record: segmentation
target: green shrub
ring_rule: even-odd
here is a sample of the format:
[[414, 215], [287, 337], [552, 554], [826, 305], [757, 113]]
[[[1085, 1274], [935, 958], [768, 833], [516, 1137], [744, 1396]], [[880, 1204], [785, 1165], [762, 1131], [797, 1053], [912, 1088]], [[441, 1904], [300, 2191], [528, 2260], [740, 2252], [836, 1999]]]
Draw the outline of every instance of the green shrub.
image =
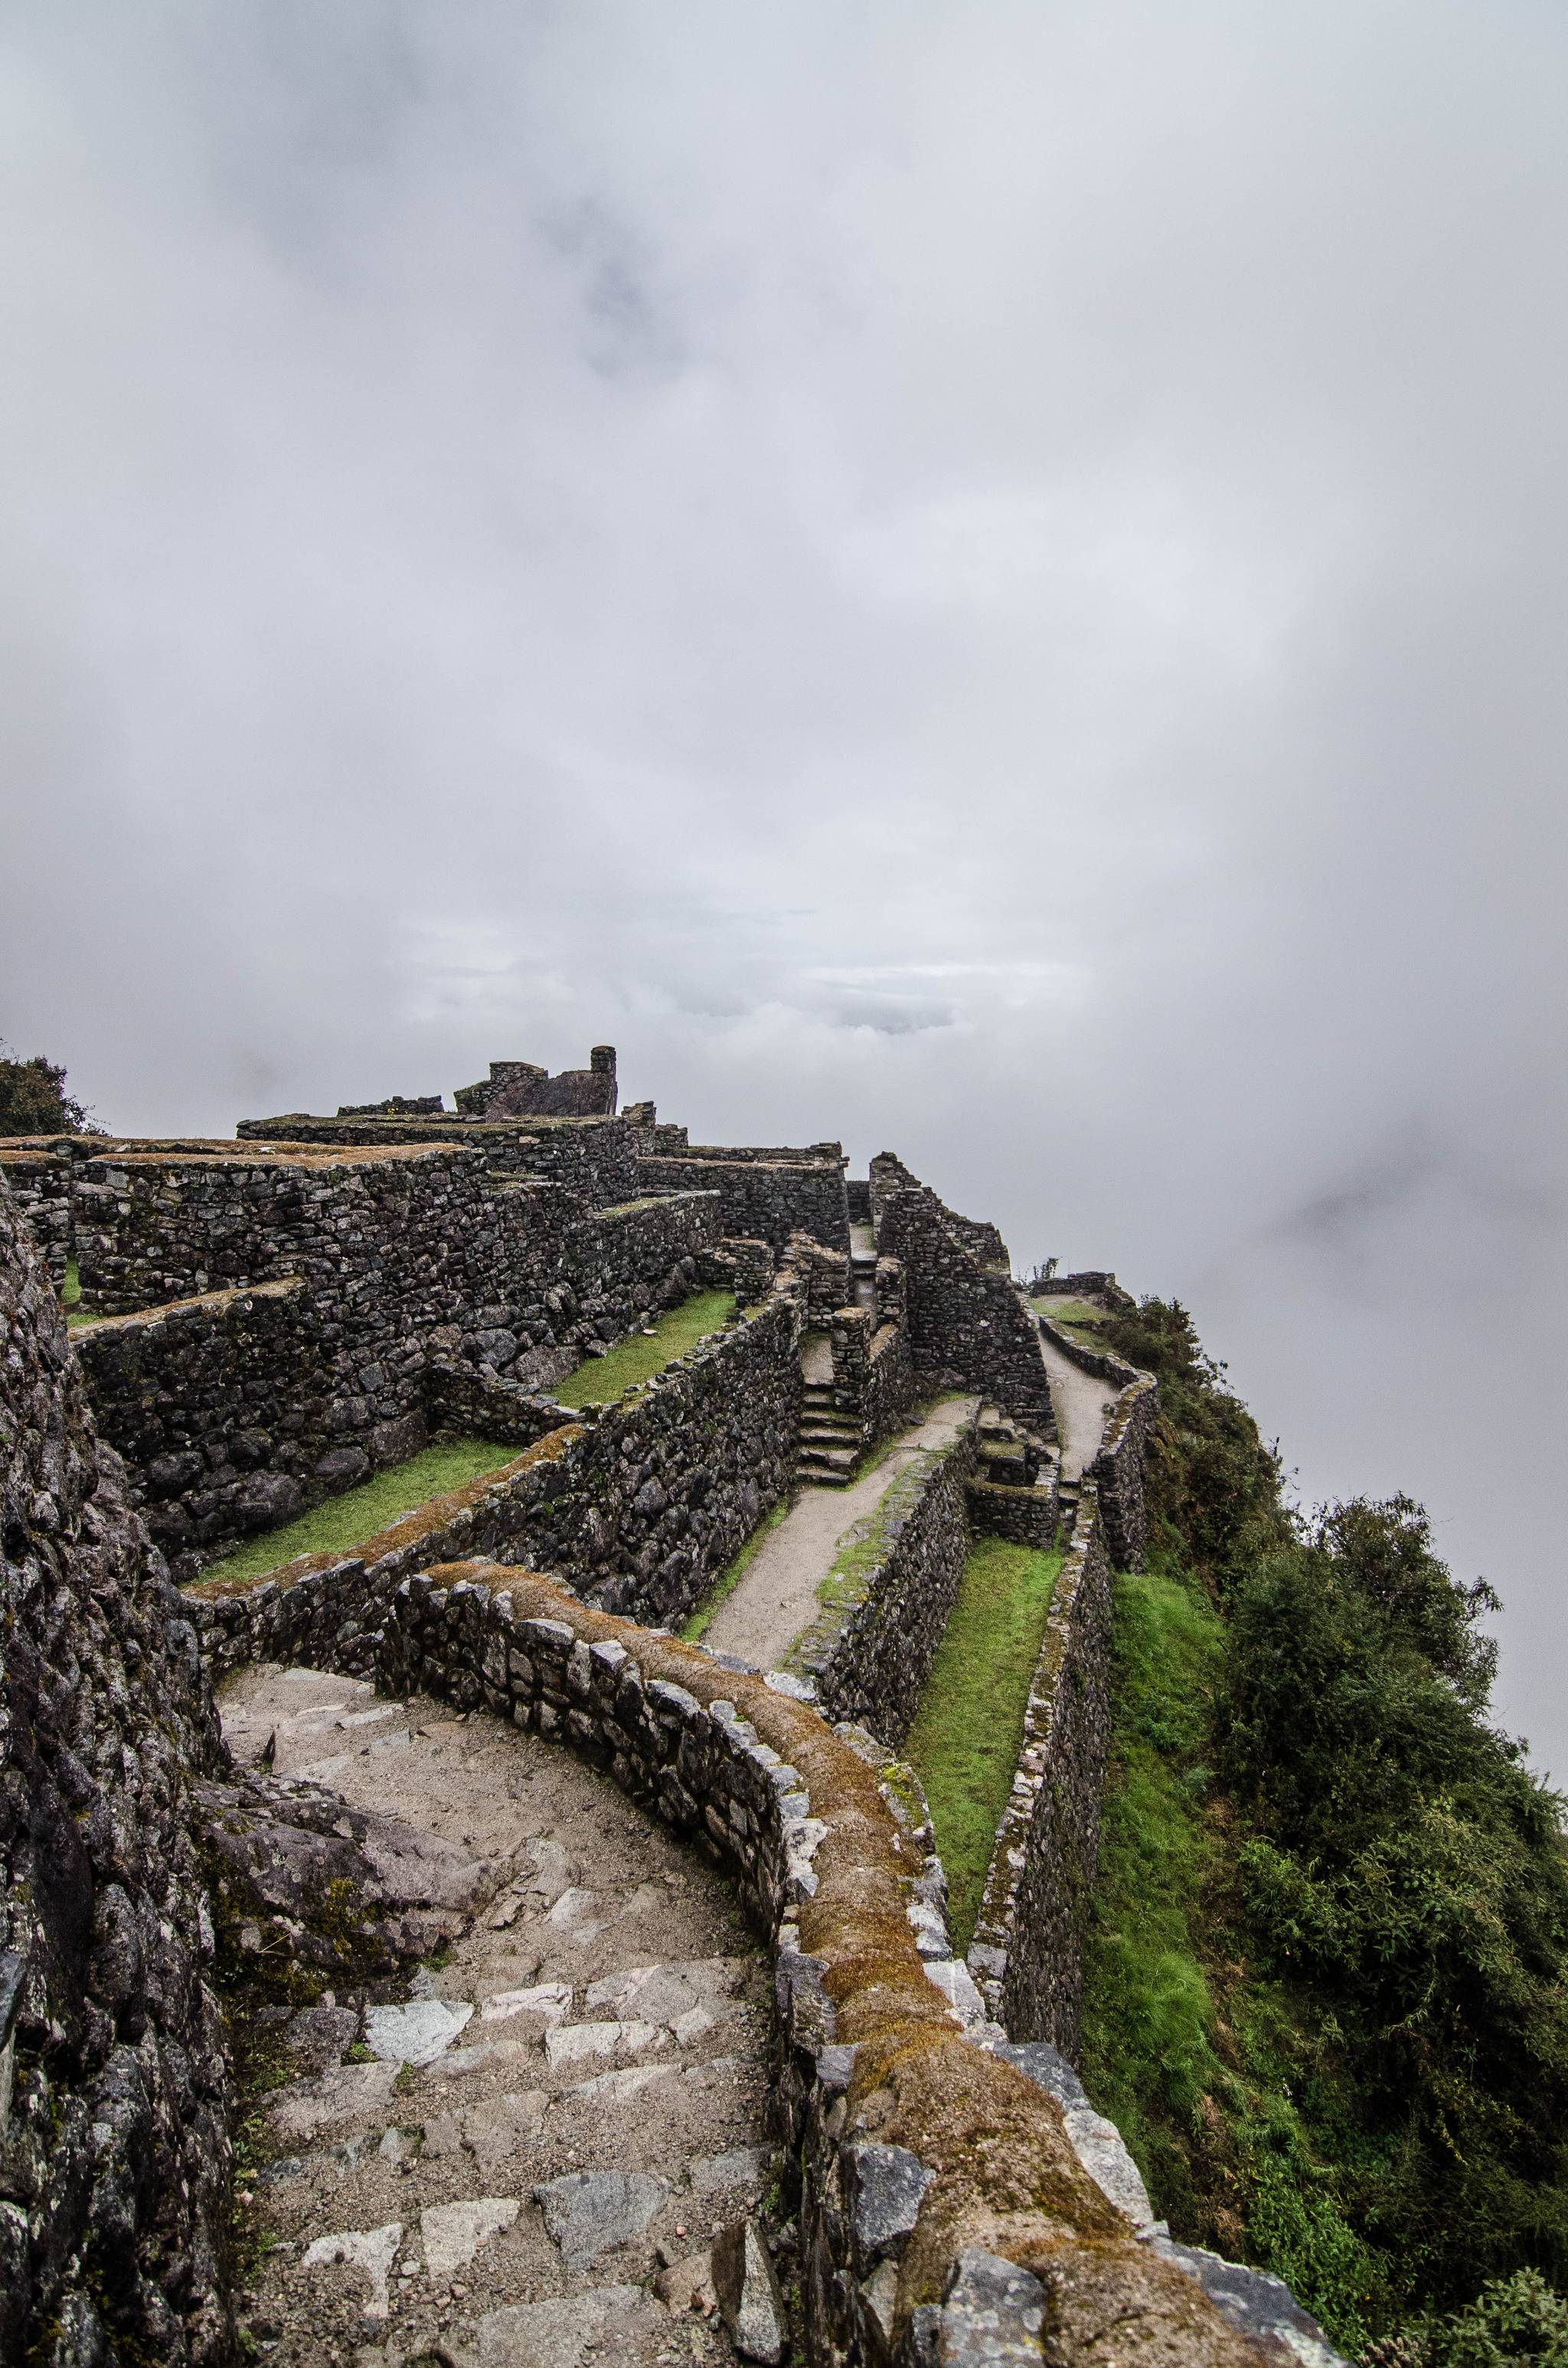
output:
[[1483, 1581], [1458, 1585], [1433, 1552], [1427, 1516], [1407, 1497], [1347, 1502], [1301, 1521], [1281, 1505], [1278, 1463], [1176, 1304], [1150, 1301], [1106, 1327], [1117, 1349], [1159, 1376], [1163, 1399], [1149, 1473], [1155, 1543], [1148, 1573], [1118, 1580], [1112, 1765], [1086, 1972], [1084, 2066], [1092, 2094], [1120, 2121], [1175, 2232], [1274, 2268], [1347, 2348], [1380, 2336], [1388, 2368], [1407, 2358], [1450, 2368], [1489, 2368], [1494, 2357], [1554, 2359], [1563, 2305], [1544, 2279], [1568, 2284], [1568, 1873], [1558, 1804], [1485, 1717], [1495, 1650], [1478, 1624], [1497, 1600]]
[[7, 1055], [0, 1043], [0, 1137], [32, 1134], [98, 1133], [87, 1110], [66, 1091], [66, 1069], [38, 1054], [25, 1061]]

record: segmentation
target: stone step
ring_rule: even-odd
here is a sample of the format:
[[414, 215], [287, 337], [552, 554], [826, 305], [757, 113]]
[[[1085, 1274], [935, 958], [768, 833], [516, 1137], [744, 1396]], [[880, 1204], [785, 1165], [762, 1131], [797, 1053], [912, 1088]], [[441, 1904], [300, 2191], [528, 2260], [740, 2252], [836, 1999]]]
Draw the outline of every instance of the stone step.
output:
[[830, 1445], [858, 1445], [860, 1437], [859, 1427], [853, 1422], [823, 1417], [801, 1421], [797, 1434], [801, 1440]]
[[850, 1474], [802, 1464], [797, 1467], [795, 1476], [798, 1486], [807, 1485], [819, 1487], [846, 1488], [850, 1485]]
[[827, 1447], [812, 1445], [800, 1447], [797, 1458], [797, 1468], [828, 1469], [847, 1473], [851, 1472], [858, 1458], [855, 1450], [848, 1447]]

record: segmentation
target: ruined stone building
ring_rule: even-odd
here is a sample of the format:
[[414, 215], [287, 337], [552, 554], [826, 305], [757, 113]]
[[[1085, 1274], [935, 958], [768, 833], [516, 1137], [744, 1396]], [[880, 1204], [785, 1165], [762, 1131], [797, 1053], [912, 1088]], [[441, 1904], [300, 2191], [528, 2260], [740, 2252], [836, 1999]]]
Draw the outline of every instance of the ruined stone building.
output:
[[[56, 1138], [0, 1143], [0, 1442], [5, 1463], [0, 1820], [0, 2359], [66, 2364], [236, 2360], [235, 2294], [259, 2291], [244, 2232], [265, 2177], [232, 2138], [266, 1975], [275, 2027], [332, 2047], [297, 2112], [338, 2093], [383, 2098], [375, 2146], [301, 2151], [289, 2178], [371, 2181], [383, 2218], [301, 2241], [277, 2292], [346, 2296], [362, 2363], [573, 2361], [592, 2338], [656, 2362], [676, 2336], [772, 2361], [791, 2340], [819, 2362], [1281, 2362], [1327, 2351], [1284, 2290], [1168, 2243], [1115, 2132], [1090, 2110], [1070, 2070], [1106, 1740], [1108, 1570], [1142, 1559], [1149, 1378], [1101, 1357], [1104, 1428], [1068, 1468], [1040, 1330], [994, 1226], [960, 1217], [891, 1154], [851, 1178], [840, 1145], [695, 1145], [648, 1102], [620, 1108], [611, 1047], [574, 1071], [504, 1060], [459, 1093], [244, 1121], [233, 1140]], [[645, 2048], [650, 2063], [593, 2075], [640, 2096], [722, 2010], [688, 1967], [667, 2026], [626, 2004], [650, 1969], [605, 1975], [573, 2023], [571, 1979], [483, 1996], [472, 2030], [515, 2033], [384, 2078], [356, 2032], [443, 2003], [418, 1961], [437, 1930], [497, 1951], [543, 1879], [464, 1862], [468, 1891], [418, 1894], [373, 1802], [282, 1772], [280, 1713], [244, 1765], [220, 1725], [213, 1686], [267, 1669], [334, 1678], [339, 1724], [417, 1697], [530, 1750], [526, 1781], [547, 1787], [552, 1753], [730, 1880], [767, 1974], [748, 2036], [778, 2165], [771, 2218], [702, 2205], [715, 2234], [687, 2289], [648, 2248], [675, 2214], [669, 2163], [613, 2172], [576, 2162], [526, 2188], [515, 2165], [546, 2144], [573, 2051]], [[901, 1744], [976, 1532], [1065, 1552], [974, 1946], [953, 1954], [940, 1862]], [[677, 1636], [787, 1500], [843, 1488], [944, 1393], [960, 1406], [941, 1449], [911, 1452], [880, 1526], [786, 1668], [759, 1669]], [[227, 1578], [221, 1558], [446, 1440], [498, 1441], [508, 1461], [358, 1544]], [[687, 1352], [616, 1396], [563, 1405], [553, 1392], [703, 1292], [728, 1311]], [[472, 2108], [397, 2107], [396, 2092], [448, 2074], [475, 2082]], [[618, 2179], [604, 2271], [572, 2217]], [[247, 2338], [312, 2359], [309, 2313], [271, 2334]], [[528, 2054], [511, 2089], [483, 2083]]]

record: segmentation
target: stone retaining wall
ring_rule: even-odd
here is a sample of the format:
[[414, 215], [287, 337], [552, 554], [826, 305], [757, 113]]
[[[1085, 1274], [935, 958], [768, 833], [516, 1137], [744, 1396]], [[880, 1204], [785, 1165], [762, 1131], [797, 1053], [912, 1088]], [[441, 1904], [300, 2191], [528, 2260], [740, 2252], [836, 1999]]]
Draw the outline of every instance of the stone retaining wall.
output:
[[300, 1278], [214, 1293], [80, 1327], [74, 1337], [100, 1430], [126, 1463], [132, 1497], [164, 1551], [173, 1558], [275, 1525], [382, 1464], [395, 1463], [423, 1444], [423, 1423], [412, 1446], [405, 1417], [338, 1424], [331, 1372], [312, 1297]]
[[30, 1229], [57, 1293], [63, 1288], [72, 1246], [72, 1162], [51, 1148], [15, 1149], [0, 1146], [0, 1175], [9, 1189], [15, 1203]]
[[1121, 1391], [1107, 1417], [1100, 1449], [1087, 1474], [1097, 1485], [1101, 1512], [1112, 1563], [1119, 1570], [1135, 1571], [1143, 1568], [1149, 1531], [1145, 1473], [1147, 1442], [1158, 1407], [1157, 1387], [1152, 1376], [1143, 1373]]
[[973, 1433], [971, 1428], [947, 1447], [924, 1452], [894, 1479], [869, 1520], [867, 1537], [847, 1554], [842, 1575], [831, 1575], [823, 1586], [823, 1612], [791, 1650], [789, 1671], [812, 1681], [825, 1716], [862, 1723], [887, 1744], [901, 1743], [917, 1706], [956, 1596], [969, 1546], [964, 1486], [973, 1463]]
[[[180, 1273], [241, 1270], [235, 1287], [181, 1297], [82, 1328], [80, 1338], [96, 1409], [166, 1552], [184, 1557], [272, 1526], [418, 1450], [431, 1417], [451, 1430], [465, 1395], [502, 1424], [481, 1435], [532, 1440], [547, 1426], [491, 1384], [498, 1375], [527, 1396], [689, 1292], [719, 1245], [716, 1196], [687, 1193], [580, 1213], [558, 1186], [490, 1179], [477, 1152], [456, 1150], [298, 1159], [115, 1157], [82, 1167], [116, 1202], [117, 1289], [133, 1296]], [[261, 1282], [261, 1273], [293, 1261], [284, 1285]], [[467, 1391], [454, 1370], [466, 1362], [477, 1370]]]
[[428, 1147], [458, 1142], [482, 1152], [486, 1167], [498, 1173], [532, 1176], [562, 1185], [590, 1207], [629, 1202], [639, 1195], [636, 1158], [639, 1129], [619, 1117], [562, 1118], [535, 1117], [494, 1121], [450, 1115], [426, 1120], [385, 1120], [290, 1114], [272, 1119], [243, 1121], [235, 1132], [242, 1141], [252, 1143], [296, 1143], [321, 1146]]
[[800, 1385], [795, 1308], [782, 1295], [701, 1343], [685, 1358], [611, 1405], [572, 1414], [541, 1399], [523, 1400], [519, 1420], [554, 1422], [504, 1469], [429, 1501], [354, 1553], [302, 1555], [259, 1579], [199, 1581], [183, 1595], [213, 1666], [227, 1669], [256, 1658], [320, 1659], [365, 1674], [385, 1598], [408, 1573], [461, 1554], [545, 1568], [592, 1602], [661, 1622], [685, 1615], [744, 1543], [790, 1482], [797, 1430]]
[[1033, 1313], [1007, 1274], [991, 1269], [951, 1229], [942, 1204], [926, 1187], [915, 1185], [891, 1190], [882, 1201], [879, 1221], [879, 1247], [903, 1260], [911, 1345], [917, 1378], [928, 1386], [955, 1386], [978, 1390], [1010, 1416], [1049, 1440], [1056, 1436], [1048, 1383]]
[[636, 1164], [643, 1191], [717, 1190], [722, 1198], [722, 1231], [727, 1235], [762, 1238], [782, 1251], [791, 1233], [800, 1230], [828, 1248], [847, 1252], [849, 1246], [847, 1206], [841, 1159], [792, 1156], [785, 1159], [726, 1151], [715, 1156], [643, 1156]]
[[1096, 1861], [1103, 1784], [1109, 1737], [1110, 1578], [1096, 1489], [1085, 1482], [1062, 1570], [1059, 1576], [1028, 1700], [1022, 1748], [1008, 1804], [997, 1834], [968, 1964], [989, 2009], [1014, 2041], [1047, 2040], [1071, 2058], [1077, 2051], [1084, 1944]]
[[970, 1525], [976, 1533], [1001, 1537], [1010, 1542], [1045, 1552], [1055, 1546], [1060, 1522], [1060, 1508], [1054, 1464], [1044, 1485], [1020, 1486], [972, 1479], [965, 1489]]
[[142, 2360], [178, 2368], [221, 2368], [233, 2358], [233, 2331], [223, 2285], [232, 2152], [223, 2021], [212, 1988], [213, 1930], [195, 1844], [197, 1784], [223, 1762], [209, 1686], [162, 1562], [125, 1499], [118, 1461], [97, 1440], [51, 1281], [4, 1183], [0, 1182], [0, 2360], [64, 2368]]

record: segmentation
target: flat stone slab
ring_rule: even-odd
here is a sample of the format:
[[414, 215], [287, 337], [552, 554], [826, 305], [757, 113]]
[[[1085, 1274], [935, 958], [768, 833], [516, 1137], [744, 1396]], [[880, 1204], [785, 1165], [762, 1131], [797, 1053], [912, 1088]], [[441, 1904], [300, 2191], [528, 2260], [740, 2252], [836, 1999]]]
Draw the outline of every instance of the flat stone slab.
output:
[[534, 2192], [543, 2210], [546, 2226], [570, 2269], [585, 2269], [601, 2254], [642, 2234], [668, 2194], [668, 2181], [649, 2173], [608, 2171], [596, 2173], [572, 2173], [535, 2188]]
[[459, 2368], [578, 2368], [590, 2347], [616, 2353], [642, 2334], [662, 2332], [669, 2324], [666, 2315], [637, 2286], [613, 2283], [575, 2297], [563, 2297], [506, 2307], [488, 2313], [479, 2320], [474, 2343], [452, 2352]]
[[388, 2282], [403, 2236], [403, 2224], [394, 2222], [371, 2230], [337, 2232], [323, 2235], [309, 2245], [301, 2260], [301, 2270], [339, 2264], [363, 2272], [370, 2284], [370, 2306], [373, 2316], [385, 2317], [388, 2309]]
[[270, 2120], [278, 2135], [286, 2139], [307, 2139], [332, 2123], [390, 2106], [398, 2068], [396, 2061], [390, 2060], [346, 2066], [327, 2072], [315, 2080], [292, 2086], [279, 2094], [270, 2109]]
[[669, 2044], [669, 2032], [660, 2025], [638, 2020], [626, 2021], [602, 2021], [551, 2027], [544, 2034], [545, 2052], [552, 2069], [621, 2052], [642, 2053]]
[[514, 2226], [521, 2207], [517, 2197], [484, 2197], [427, 2207], [421, 2213], [420, 2234], [427, 2274], [433, 2281], [446, 2283], [473, 2260], [483, 2242]]
[[473, 2016], [474, 2009], [469, 2002], [418, 1998], [403, 2005], [371, 2007], [365, 2015], [365, 2040], [375, 2055], [386, 2061], [420, 2066], [428, 2064], [447, 2050]]

